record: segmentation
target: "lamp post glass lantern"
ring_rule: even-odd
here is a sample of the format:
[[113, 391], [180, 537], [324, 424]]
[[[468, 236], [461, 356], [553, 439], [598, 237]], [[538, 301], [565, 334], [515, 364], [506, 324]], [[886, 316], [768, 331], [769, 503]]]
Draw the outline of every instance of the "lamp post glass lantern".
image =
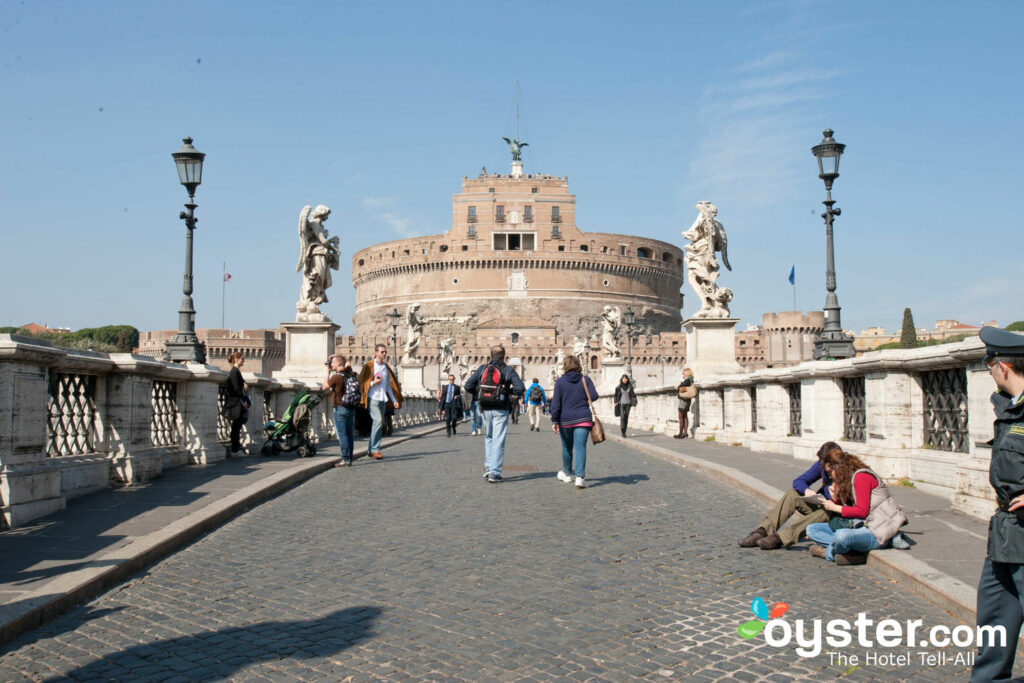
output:
[[392, 312], [386, 315], [393, 330], [393, 349], [394, 357], [393, 362], [397, 366], [399, 361], [397, 351], [397, 330], [401, 316], [401, 315], [395, 307]]
[[824, 138], [821, 143], [811, 148], [818, 163], [819, 177], [824, 181], [827, 196], [823, 203], [827, 210], [821, 214], [826, 224], [826, 287], [827, 291], [824, 309], [824, 328], [815, 341], [813, 356], [815, 360], [849, 358], [855, 355], [852, 338], [844, 333], [841, 325], [840, 308], [836, 292], [836, 280], [834, 254], [833, 221], [842, 214], [831, 197], [832, 185], [839, 175], [839, 160], [845, 149], [845, 145], [835, 142], [832, 129], [826, 129], [823, 133]]
[[201, 182], [203, 162], [206, 155], [192, 147], [192, 138], [185, 136], [182, 149], [172, 155], [176, 165], [180, 182], [186, 189], [189, 199], [185, 206], [188, 212], [181, 212], [179, 216], [186, 224], [186, 249], [182, 304], [179, 313], [179, 323], [177, 335], [165, 344], [164, 360], [175, 362], [187, 362], [206, 363], [205, 345], [200, 343], [195, 333], [195, 311], [192, 298], [193, 286], [193, 234], [197, 222], [194, 213], [197, 206], [194, 202], [194, 194]]

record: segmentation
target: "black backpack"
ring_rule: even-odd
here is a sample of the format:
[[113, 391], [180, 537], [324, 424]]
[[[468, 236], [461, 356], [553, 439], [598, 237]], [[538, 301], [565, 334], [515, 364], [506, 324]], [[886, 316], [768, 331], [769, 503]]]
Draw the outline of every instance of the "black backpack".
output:
[[535, 385], [530, 391], [528, 398], [531, 403], [539, 403], [542, 399], [543, 395], [543, 391], [539, 385]]
[[345, 378], [345, 386], [343, 395], [341, 399], [342, 406], [349, 407], [355, 407], [361, 403], [361, 391], [357, 376], [351, 372], [343, 374]]
[[482, 369], [476, 396], [482, 408], [504, 407], [508, 405], [507, 393], [507, 383], [503, 373], [495, 364], [489, 364]]

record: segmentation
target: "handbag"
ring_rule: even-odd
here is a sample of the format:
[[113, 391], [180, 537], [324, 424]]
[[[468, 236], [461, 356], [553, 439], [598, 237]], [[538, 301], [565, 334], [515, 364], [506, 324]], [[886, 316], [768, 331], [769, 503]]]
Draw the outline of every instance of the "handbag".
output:
[[581, 379], [586, 397], [592, 414], [593, 426], [591, 430], [591, 437], [592, 441], [595, 445], [605, 441], [606, 437], [604, 431], [603, 426], [596, 414], [587, 388], [586, 378]]
[[691, 384], [679, 390], [679, 398], [686, 400], [691, 400], [697, 397], [697, 388], [695, 385]]
[[621, 417], [621, 408], [620, 404], [615, 404], [614, 407], [614, 416], [617, 417]]

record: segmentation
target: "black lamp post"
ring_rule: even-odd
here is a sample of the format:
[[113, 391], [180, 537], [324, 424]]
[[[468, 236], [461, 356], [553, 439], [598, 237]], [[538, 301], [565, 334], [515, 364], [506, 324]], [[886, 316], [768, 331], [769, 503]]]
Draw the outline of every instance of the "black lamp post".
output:
[[386, 315], [393, 330], [393, 348], [394, 358], [393, 362], [397, 365], [398, 364], [397, 343], [397, 330], [401, 316], [401, 315], [395, 307], [392, 312]]
[[627, 372], [630, 382], [633, 382], [631, 359], [631, 347], [635, 322], [635, 314], [629, 305], [623, 315], [623, 321], [627, 329]]
[[175, 362], [187, 362], [206, 363], [205, 345], [199, 342], [195, 332], [195, 311], [191, 295], [193, 291], [193, 235], [196, 225], [194, 196], [196, 188], [200, 185], [205, 154], [198, 151], [192, 146], [193, 138], [185, 137], [182, 149], [172, 155], [176, 165], [180, 182], [188, 191], [189, 200], [185, 205], [188, 211], [180, 213], [180, 217], [186, 223], [186, 254], [182, 304], [179, 314], [179, 323], [177, 335], [171, 340], [165, 343], [164, 360]]
[[815, 341], [813, 356], [815, 360], [848, 358], [855, 356], [852, 338], [846, 335], [842, 330], [838, 298], [836, 294], [836, 280], [834, 258], [833, 227], [834, 218], [841, 215], [841, 210], [834, 206], [834, 201], [831, 197], [832, 184], [839, 175], [839, 162], [846, 145], [835, 142], [832, 129], [826, 129], [823, 134], [824, 138], [820, 144], [812, 147], [812, 152], [817, 159], [819, 170], [819, 177], [824, 181], [828, 197], [823, 202], [827, 209], [822, 215], [826, 225], [827, 255], [826, 284], [827, 293], [824, 309], [824, 329]]

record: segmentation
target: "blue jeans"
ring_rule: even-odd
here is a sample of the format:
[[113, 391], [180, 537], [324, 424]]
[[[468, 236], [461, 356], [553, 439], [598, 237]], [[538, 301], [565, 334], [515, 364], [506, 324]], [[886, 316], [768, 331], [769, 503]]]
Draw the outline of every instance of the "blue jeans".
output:
[[482, 413], [479, 402], [474, 399], [471, 404], [470, 413], [471, 411], [471, 431], [478, 432], [482, 429], [483, 421]]
[[342, 459], [346, 462], [351, 463], [353, 458], [354, 438], [354, 408], [339, 406], [335, 406], [333, 414], [333, 420], [337, 435]]
[[879, 547], [878, 541], [870, 530], [865, 526], [857, 528], [843, 528], [833, 531], [827, 523], [817, 523], [807, 526], [806, 533], [809, 539], [826, 547], [826, 560], [834, 561], [834, 554], [842, 554], [852, 551], [868, 552]]
[[[586, 448], [591, 429], [590, 427], [560, 427], [559, 432], [562, 445], [562, 471], [567, 475], [575, 474], [576, 477], [585, 478]], [[575, 469], [573, 466], [574, 452], [575, 450]]]
[[501, 475], [504, 455], [507, 426], [509, 419], [509, 412], [506, 408], [499, 410], [483, 410], [482, 415], [483, 426], [485, 433], [485, 468], [488, 474]]
[[369, 454], [380, 451], [386, 406], [386, 401], [371, 400], [368, 401], [372, 424], [368, 448]]

